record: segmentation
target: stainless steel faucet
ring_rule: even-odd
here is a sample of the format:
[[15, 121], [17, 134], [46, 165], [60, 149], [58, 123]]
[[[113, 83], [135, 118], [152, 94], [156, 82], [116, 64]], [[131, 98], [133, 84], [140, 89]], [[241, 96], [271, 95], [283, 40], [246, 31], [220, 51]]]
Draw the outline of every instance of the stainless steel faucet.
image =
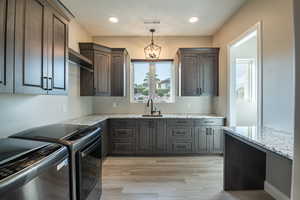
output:
[[155, 107], [154, 109], [154, 105], [152, 97], [151, 99], [150, 97], [147, 103], [147, 107], [151, 106], [150, 107], [151, 111], [151, 115], [155, 115], [153, 114], [158, 113], [158, 115], [161, 115], [161, 111], [158, 110], [158, 112]]

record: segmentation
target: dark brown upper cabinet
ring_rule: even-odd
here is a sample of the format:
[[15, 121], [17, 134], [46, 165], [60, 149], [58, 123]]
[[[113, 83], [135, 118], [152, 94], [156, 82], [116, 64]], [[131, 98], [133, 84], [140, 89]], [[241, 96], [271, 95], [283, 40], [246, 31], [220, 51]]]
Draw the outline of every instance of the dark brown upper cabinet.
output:
[[49, 83], [51, 90], [47, 93], [52, 94], [66, 94], [68, 86], [68, 69], [67, 65], [68, 51], [68, 21], [58, 13], [54, 10], [50, 10], [48, 18], [48, 29], [49, 27], [48, 36], [48, 74]]
[[0, 92], [3, 93], [12, 93], [13, 91], [13, 64], [14, 62], [13, 58], [14, 50], [13, 44], [14, 46], [14, 25], [15, 1], [13, 0], [0, 0]]
[[126, 94], [126, 71], [129, 70], [130, 60], [130, 58], [128, 53], [126, 49], [123, 48], [115, 49], [116, 48], [112, 49], [111, 60], [111, 96], [125, 96]]
[[178, 68], [179, 94], [182, 94], [179, 96], [218, 96], [219, 70], [219, 48], [182, 48], [178, 50], [176, 59], [176, 64]]
[[58, 7], [55, 7], [57, 1], [47, 0], [0, 0], [0, 66], [0, 92], [5, 92], [27, 94], [67, 94], [68, 73], [67, 60], [68, 53], [67, 49], [68, 45], [68, 19]]
[[81, 96], [110, 96], [111, 92], [111, 78], [110, 80], [111, 74], [111, 49], [107, 47], [93, 43], [80, 43], [79, 45], [81, 54], [89, 59], [93, 62], [93, 68], [94, 72], [90, 72], [81, 68]]
[[93, 68], [92, 71], [81, 69], [81, 96], [126, 96], [126, 71], [129, 70], [130, 62], [130, 58], [128, 53], [125, 48], [111, 48], [100, 45], [93, 43], [80, 43], [80, 53], [92, 61]]

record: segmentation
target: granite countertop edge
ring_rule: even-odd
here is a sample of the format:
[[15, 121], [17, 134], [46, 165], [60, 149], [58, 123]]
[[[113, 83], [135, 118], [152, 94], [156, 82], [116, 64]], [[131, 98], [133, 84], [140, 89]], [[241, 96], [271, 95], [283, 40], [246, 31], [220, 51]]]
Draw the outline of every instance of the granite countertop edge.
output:
[[102, 122], [108, 119], [211, 119], [225, 119], [225, 117], [215, 115], [193, 114], [165, 114], [161, 117], [143, 117], [142, 114], [96, 114], [92, 115], [89, 115], [69, 120], [63, 122], [67, 124], [85, 125], [92, 126]]
[[256, 140], [254, 140], [239, 133], [238, 132], [238, 131], [232, 129], [232, 127], [223, 127], [223, 130], [227, 131], [231, 135], [235, 136], [241, 139], [242, 140], [246, 140], [246, 141], [258, 146], [266, 150], [271, 152], [288, 159], [291, 160], [293, 160], [293, 153], [285, 151], [279, 150], [282, 148], [280, 147], [275, 147], [262, 142], [260, 142]]

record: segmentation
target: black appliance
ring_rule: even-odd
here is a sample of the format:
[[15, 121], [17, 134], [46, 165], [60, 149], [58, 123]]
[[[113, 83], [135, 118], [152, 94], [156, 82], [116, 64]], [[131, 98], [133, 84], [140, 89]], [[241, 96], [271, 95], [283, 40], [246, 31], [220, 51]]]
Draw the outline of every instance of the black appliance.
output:
[[100, 199], [102, 191], [101, 182], [101, 173], [102, 169], [101, 158], [101, 129], [97, 127], [91, 127], [78, 125], [62, 124], [55, 124], [52, 125], [36, 128], [22, 132], [12, 136], [12, 137], [16, 138], [42, 141], [56, 143], [65, 145], [69, 149], [72, 173], [71, 179], [72, 189], [72, 200]]
[[3, 139], [0, 139], [0, 200], [7, 200], [65, 200], [70, 199], [70, 186], [69, 177], [70, 171], [69, 164], [68, 151], [66, 147], [59, 145], [42, 142], [30, 141], [16, 139], [7, 138]]

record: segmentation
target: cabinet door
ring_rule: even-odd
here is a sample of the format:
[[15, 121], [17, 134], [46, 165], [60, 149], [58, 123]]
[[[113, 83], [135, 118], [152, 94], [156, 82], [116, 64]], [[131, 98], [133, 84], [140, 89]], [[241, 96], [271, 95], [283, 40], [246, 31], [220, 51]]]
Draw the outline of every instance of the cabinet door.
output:
[[156, 130], [156, 128], [153, 120], [139, 120], [139, 126], [137, 136], [137, 140], [136, 149], [137, 147], [136, 153], [139, 154], [149, 154], [153, 153], [153, 143], [154, 137]]
[[126, 59], [124, 54], [123, 51], [122, 52], [114, 53], [112, 53], [111, 70], [111, 96], [124, 96], [124, 88], [126, 84], [125, 83], [125, 59]]
[[68, 22], [62, 17], [57, 13], [50, 9], [47, 16], [48, 30], [48, 76], [49, 94], [67, 94], [68, 76], [68, 68], [67, 59], [68, 49], [67, 51], [68, 43]]
[[48, 27], [45, 18], [47, 11], [47, 3], [43, 0], [16, 0], [15, 39], [15, 93], [42, 94], [47, 94], [47, 90], [51, 87], [48, 86], [47, 57], [47, 29]]
[[100, 125], [100, 126], [102, 130], [102, 159], [105, 160], [108, 154], [109, 143], [107, 142], [109, 141], [108, 138], [108, 133], [106, 120], [104, 123], [103, 121]]
[[220, 128], [214, 128], [210, 129], [212, 130], [210, 137], [211, 138], [210, 141], [211, 139], [210, 146], [210, 151], [213, 153], [223, 153], [224, 149], [223, 148], [224, 144], [222, 143], [224, 143], [224, 139], [223, 130]]
[[0, 0], [0, 92], [3, 93], [13, 93], [13, 76], [14, 56], [14, 21], [15, 0]]
[[199, 62], [198, 55], [196, 54], [192, 54], [188, 55], [184, 55], [182, 56], [181, 69], [181, 96], [198, 96], [200, 91], [199, 80], [199, 70], [198, 68], [200, 67]]
[[201, 67], [201, 71], [199, 74], [200, 78], [199, 79], [201, 83], [200, 84], [202, 85], [201, 92], [202, 95], [211, 96], [217, 95], [218, 91], [218, 76], [217, 72], [218, 62], [218, 55], [216, 54], [203, 54], [199, 56]]
[[197, 127], [196, 126], [195, 131], [197, 135], [197, 153], [208, 153], [209, 149], [208, 148], [208, 139], [207, 134], [209, 130], [207, 129], [209, 128], [203, 127]]
[[155, 121], [156, 130], [154, 140], [154, 152], [158, 154], [168, 153], [166, 152], [168, 151], [167, 149], [168, 141], [167, 136], [167, 132], [166, 125], [167, 127], [166, 120], [160, 119]]
[[94, 57], [94, 78], [95, 94], [98, 96], [110, 96], [110, 69], [111, 57], [109, 53], [100, 52], [96, 51]]

